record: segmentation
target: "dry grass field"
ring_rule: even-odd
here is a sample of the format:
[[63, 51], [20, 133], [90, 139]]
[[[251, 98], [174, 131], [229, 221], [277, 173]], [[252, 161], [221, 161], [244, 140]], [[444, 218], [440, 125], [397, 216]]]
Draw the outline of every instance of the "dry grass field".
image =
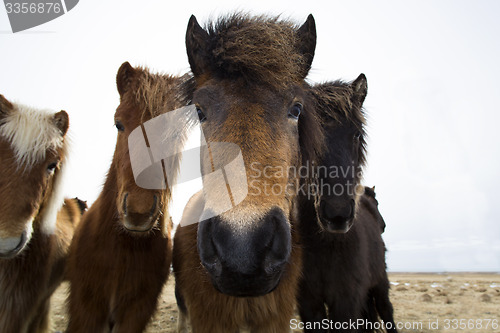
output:
[[[435, 274], [417, 273], [391, 273], [389, 277], [391, 282], [391, 299], [395, 309], [395, 319], [399, 324], [407, 327], [399, 330], [401, 332], [423, 332], [427, 333], [442, 332], [461, 332], [465, 333], [482, 332], [500, 332], [500, 287], [500, 274], [468, 273]], [[149, 326], [147, 333], [175, 332], [177, 311], [174, 294], [174, 283], [172, 278], [165, 287], [159, 305], [159, 309]], [[55, 331], [64, 331], [67, 319], [64, 306], [67, 289], [67, 285], [63, 284], [58, 290], [53, 298], [53, 318]]]

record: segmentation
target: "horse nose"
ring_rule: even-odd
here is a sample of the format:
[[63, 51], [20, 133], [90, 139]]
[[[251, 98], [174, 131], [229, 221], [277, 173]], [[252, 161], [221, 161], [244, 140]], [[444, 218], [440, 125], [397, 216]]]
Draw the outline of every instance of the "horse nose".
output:
[[321, 199], [319, 209], [319, 213], [320, 221], [325, 229], [330, 232], [335, 233], [346, 233], [350, 228], [354, 217], [355, 205], [355, 201], [352, 199], [348, 199], [348, 202], [336, 203], [329, 203], [327, 200]]
[[25, 230], [20, 237], [16, 237], [0, 238], [0, 258], [11, 258], [18, 254], [24, 247], [27, 237]]
[[208, 272], [216, 289], [225, 294], [243, 297], [264, 295], [272, 291], [277, 285], [285, 266], [289, 259], [291, 250], [291, 237], [289, 224], [282, 211], [278, 208], [274, 208], [258, 221], [251, 221], [245, 229], [233, 226], [228, 221], [224, 221], [219, 217], [215, 217], [200, 223], [198, 229], [198, 249], [202, 263]]
[[[157, 194], [153, 195], [153, 201], [152, 205], [150, 209], [145, 211], [136, 211], [131, 204], [131, 196], [127, 192], [123, 199], [123, 224], [126, 229], [130, 231], [137, 232], [145, 232], [150, 230], [154, 225], [158, 217], [158, 199]], [[134, 197], [134, 200], [140, 200], [140, 198]]]

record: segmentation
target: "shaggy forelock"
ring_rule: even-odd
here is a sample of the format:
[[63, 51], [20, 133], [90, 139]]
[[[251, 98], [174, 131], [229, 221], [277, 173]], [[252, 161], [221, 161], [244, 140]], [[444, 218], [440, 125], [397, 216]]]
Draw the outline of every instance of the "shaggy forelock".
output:
[[354, 92], [351, 86], [347, 83], [340, 80], [323, 83], [314, 86], [311, 90], [312, 95], [315, 102], [317, 111], [324, 124], [332, 119], [342, 125], [352, 124], [361, 134], [360, 141], [360, 150], [359, 155], [360, 165], [363, 166], [366, 162], [366, 133], [365, 129], [366, 121], [365, 113], [363, 107], [352, 102]]
[[297, 51], [298, 39], [296, 31], [298, 27], [292, 22], [275, 17], [261, 16], [251, 16], [241, 13], [236, 13], [229, 16], [223, 17], [214, 22], [209, 22], [206, 28], [209, 35], [207, 61], [211, 64], [212, 74], [224, 77], [242, 77], [249, 82], [264, 82], [274, 86], [280, 86], [289, 82], [301, 80], [301, 70], [304, 66], [305, 58]]
[[138, 78], [137, 87], [134, 93], [135, 102], [143, 108], [142, 119], [150, 119], [162, 114], [175, 108], [187, 105], [189, 101], [188, 97], [195, 81], [190, 76], [186, 75], [178, 77], [160, 73], [152, 73], [146, 68], [136, 67], [141, 73]]
[[340, 80], [328, 82], [314, 86], [312, 92], [316, 100], [317, 107], [320, 109], [323, 116], [328, 116], [341, 123], [350, 122], [358, 129], [362, 129], [366, 122], [365, 116], [363, 108], [353, 104], [352, 99], [354, 93], [349, 84]]
[[13, 103], [13, 109], [1, 120], [0, 127], [0, 135], [10, 143], [15, 154], [17, 163], [19, 167], [31, 168], [36, 163], [44, 160], [48, 150], [57, 150], [63, 146], [64, 139], [54, 120], [55, 113], [47, 110], [41, 110], [29, 107], [21, 104]]

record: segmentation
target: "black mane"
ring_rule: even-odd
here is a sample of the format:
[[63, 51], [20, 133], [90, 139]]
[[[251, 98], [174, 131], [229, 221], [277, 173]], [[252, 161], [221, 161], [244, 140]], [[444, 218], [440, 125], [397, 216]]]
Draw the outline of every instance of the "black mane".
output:
[[356, 127], [360, 134], [360, 142], [358, 154], [361, 168], [366, 164], [366, 133], [365, 128], [366, 118], [364, 109], [362, 103], [358, 103], [355, 97], [355, 93], [350, 84], [340, 80], [314, 85], [310, 91], [316, 103], [316, 108], [320, 114], [323, 123], [329, 122], [332, 117], [335, 120], [340, 124], [344, 125], [350, 123]]

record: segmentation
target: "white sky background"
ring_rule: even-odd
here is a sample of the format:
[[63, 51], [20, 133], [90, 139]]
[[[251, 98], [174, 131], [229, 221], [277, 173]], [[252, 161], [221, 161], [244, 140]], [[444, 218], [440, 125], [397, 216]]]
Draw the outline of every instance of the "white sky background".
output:
[[94, 201], [99, 193], [111, 160], [116, 138], [113, 117], [119, 98], [115, 84], [115, 76], [120, 64], [127, 60], [133, 65], [146, 65], [156, 71], [180, 75], [189, 69], [184, 43], [185, 31], [190, 14], [195, 14], [200, 23], [236, 9], [258, 13], [281, 14], [302, 23], [311, 12], [316, 20], [318, 37], [316, 53], [309, 79], [313, 82], [338, 79], [353, 80], [362, 72], [366, 74], [369, 88], [365, 106], [368, 113], [369, 155], [365, 178], [366, 185], [376, 185], [381, 211], [388, 225], [384, 237], [388, 247], [387, 262], [391, 271], [500, 271], [500, 206], [498, 201], [500, 160], [497, 130], [500, 116], [497, 98], [499, 94], [500, 24], [500, 1], [253, 1], [251, 5], [243, 1], [110, 1], [82, 0], [72, 11], [57, 19], [23, 33], [11, 34], [5, 9], [0, 8], [0, 93], [10, 99], [34, 106], [68, 111], [73, 142], [72, 161], [66, 194]]

